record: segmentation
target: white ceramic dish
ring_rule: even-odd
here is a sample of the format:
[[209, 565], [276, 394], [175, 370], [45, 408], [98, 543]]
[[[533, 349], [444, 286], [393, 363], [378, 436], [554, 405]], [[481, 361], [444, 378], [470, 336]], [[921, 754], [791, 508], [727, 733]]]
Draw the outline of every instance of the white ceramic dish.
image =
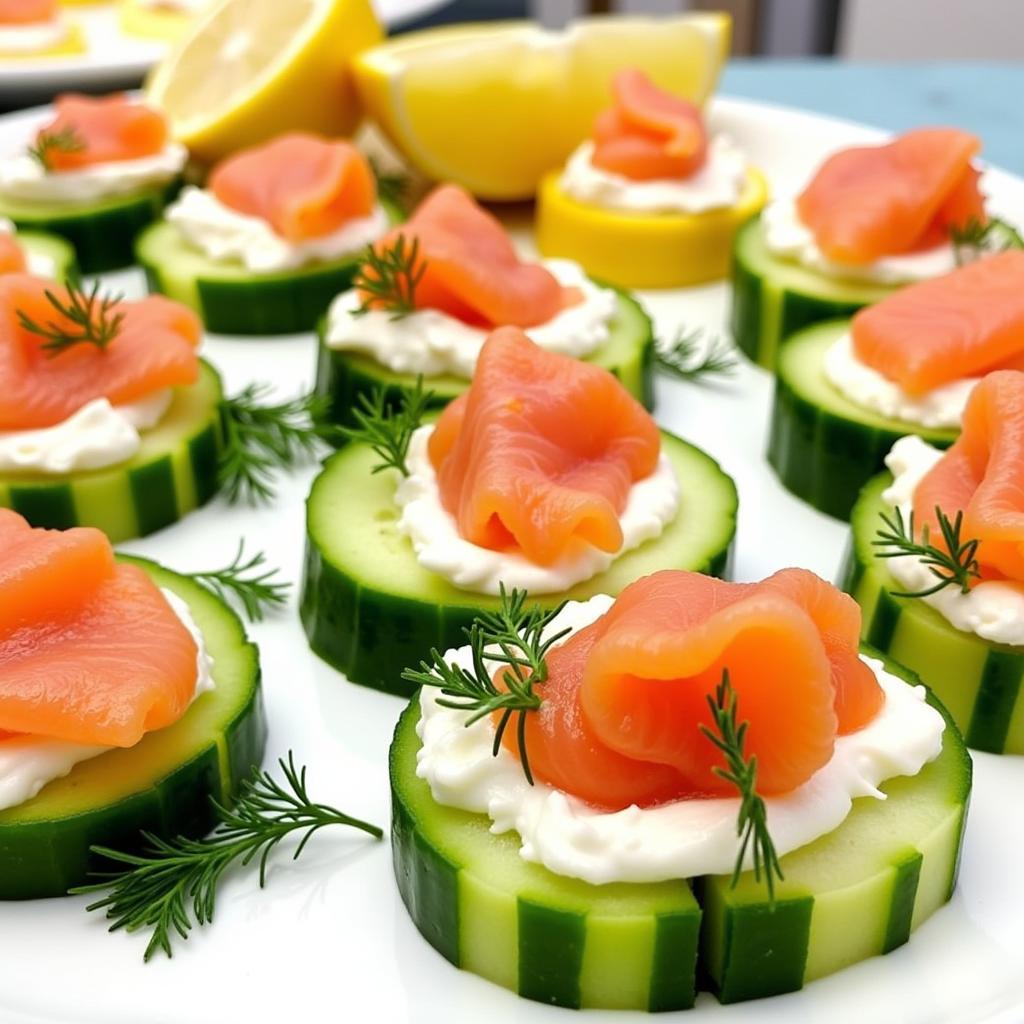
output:
[[[276, 858], [266, 891], [259, 892], [251, 871], [229, 878], [220, 895], [215, 926], [196, 931], [171, 960], [140, 961], [145, 939], [122, 934], [107, 936], [103, 918], [84, 913], [84, 898], [0, 905], [0, 1019], [9, 1024], [199, 1024], [304, 1020], [436, 1024], [650, 1021], [648, 1016], [589, 1012], [581, 1017], [526, 1001], [447, 964], [415, 931], [396, 894], [387, 847], [335, 829], [319, 835], [298, 863]], [[900, 949], [808, 986], [802, 993], [723, 1008], [707, 994], [681, 1021], [731, 1022], [957, 1024], [1024, 1020], [1024, 879], [1019, 854], [1024, 842], [1020, 795], [1024, 788], [1024, 759], [976, 756], [976, 782], [960, 883], [954, 899]], [[261, 648], [270, 731], [267, 765], [291, 748], [309, 768], [313, 796], [385, 826], [388, 820], [387, 748], [401, 701], [348, 683], [308, 652], [293, 600], [283, 613], [251, 630]], [[833, 577], [846, 539], [845, 527], [811, 510], [782, 490], [762, 458], [772, 382], [768, 375], [745, 364], [730, 384], [704, 389], [659, 378], [657, 417], [664, 425], [708, 449], [738, 479], [741, 497], [736, 576], [752, 580], [791, 563]], [[240, 535], [298, 582], [303, 549], [303, 502], [314, 470], [310, 468], [282, 481], [279, 501], [264, 510], [232, 509], [219, 500], [162, 534], [124, 546], [186, 571], [230, 560]], [[790, 110], [722, 98], [713, 105], [713, 119], [742, 143], [780, 192], [795, 190], [823, 154], [840, 145], [878, 137], [871, 129]], [[312, 381], [314, 346], [309, 336], [269, 340], [210, 339], [204, 353], [221, 367], [232, 390], [253, 379], [276, 380], [284, 393], [296, 393]], [[682, 323], [722, 329], [728, 291], [720, 285], [644, 296], [665, 332]], [[998, 213], [1024, 223], [1024, 181], [993, 171], [987, 180]], [[0, 152], [19, 129], [18, 119], [0, 120]], [[118, 286], [141, 290], [141, 279], [133, 272], [117, 276]]]

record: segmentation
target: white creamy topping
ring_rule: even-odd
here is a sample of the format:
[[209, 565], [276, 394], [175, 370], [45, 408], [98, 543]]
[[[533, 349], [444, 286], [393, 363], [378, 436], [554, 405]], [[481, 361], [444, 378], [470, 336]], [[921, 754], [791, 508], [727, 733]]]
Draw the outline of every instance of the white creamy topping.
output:
[[[71, 743], [65, 741], [27, 736], [19, 736], [11, 739], [0, 740], [0, 810], [16, 806], [34, 798], [48, 782], [64, 777], [80, 762], [96, 757], [112, 748]], [[192, 702], [215, 687], [213, 676], [213, 659], [207, 652], [202, 634], [194, 620], [186, 603], [170, 590], [162, 589], [162, 593], [172, 609], [191, 635], [197, 647], [196, 681]]]
[[389, 220], [385, 211], [379, 204], [370, 215], [348, 221], [331, 234], [292, 243], [281, 236], [262, 218], [241, 213], [224, 204], [210, 191], [190, 186], [183, 190], [178, 200], [166, 210], [166, 218], [176, 226], [190, 243], [212, 259], [219, 261], [238, 261], [253, 272], [269, 272], [296, 268], [316, 261], [336, 259], [357, 252], [378, 239], [388, 230]]
[[[977, 583], [966, 595], [953, 585], [921, 599], [936, 609], [955, 628], [993, 642], [1016, 646], [1024, 645], [1024, 584], [1002, 580], [988, 580]], [[885, 461], [894, 478], [893, 484], [883, 493], [883, 500], [890, 506], [902, 510], [905, 522], [913, 509], [914, 493], [921, 480], [940, 459], [944, 453], [916, 436], [908, 436], [897, 440]], [[933, 586], [937, 579], [916, 556], [906, 555], [884, 560], [888, 570], [903, 590], [914, 592]]]
[[96, 469], [124, 462], [132, 458], [141, 446], [140, 433], [155, 426], [165, 414], [173, 399], [173, 391], [165, 389], [135, 403], [114, 406], [105, 398], [94, 399], [63, 422], [50, 427], [31, 430], [0, 432], [0, 471], [28, 471], [47, 474], [63, 474], [75, 471]]
[[0, 52], [24, 54], [48, 50], [64, 42], [69, 32], [69, 26], [62, 17], [57, 16], [52, 19], [36, 23], [0, 26]]
[[[642, 809], [635, 805], [617, 812], [602, 811], [539, 781], [531, 788], [516, 757], [504, 748], [492, 757], [494, 726], [488, 716], [467, 727], [467, 713], [436, 704], [437, 691], [425, 686], [420, 695], [421, 715], [417, 775], [428, 783], [436, 802], [491, 817], [493, 834], [516, 831], [522, 839], [520, 854], [524, 860], [540, 863], [552, 872], [596, 884], [619, 882], [650, 882], [732, 872], [738, 852], [736, 829], [739, 798], [693, 799]], [[768, 822], [777, 852], [782, 856], [837, 828], [849, 814], [855, 797], [885, 798], [877, 787], [890, 777], [915, 775], [942, 751], [943, 718], [925, 702], [925, 688], [910, 686], [884, 670], [882, 662], [864, 657], [885, 691], [886, 701], [875, 719], [859, 732], [837, 737], [832, 759], [806, 783], [785, 796], [766, 798]], [[602, 594], [586, 602], [571, 602], [549, 627], [553, 631], [567, 627], [579, 629], [598, 619], [614, 602]], [[444, 659], [471, 668], [470, 648], [447, 652]]]
[[859, 359], [855, 351], [851, 335], [846, 332], [825, 353], [823, 369], [826, 377], [840, 392], [857, 405], [886, 417], [929, 428], [959, 428], [967, 399], [980, 378], [962, 378], [918, 396], [907, 394], [899, 385]]
[[169, 143], [160, 153], [132, 160], [112, 161], [67, 171], [47, 172], [38, 161], [24, 151], [0, 160], [0, 195], [9, 199], [43, 202], [85, 202], [131, 193], [140, 189], [168, 184], [182, 172], [187, 159], [187, 149], [178, 143]]
[[662, 452], [653, 474], [633, 484], [620, 520], [624, 543], [616, 553], [605, 552], [578, 538], [552, 566], [536, 565], [519, 552], [490, 550], [467, 541], [459, 533], [457, 523], [442, 504], [437, 477], [426, 448], [434, 427], [429, 424], [416, 431], [411, 440], [406, 463], [411, 473], [399, 483], [394, 499], [402, 512], [397, 529], [410, 537], [419, 563], [462, 589], [485, 594], [499, 594], [500, 585], [524, 589], [533, 594], [562, 592], [606, 570], [621, 554], [659, 536], [677, 514], [680, 497], [679, 484], [669, 458]]
[[952, 243], [944, 243], [934, 247], [911, 253], [888, 256], [866, 265], [845, 264], [831, 260], [818, 248], [812, 231], [800, 220], [794, 199], [781, 199], [769, 204], [762, 213], [762, 223], [766, 248], [774, 255], [798, 262], [807, 268], [834, 278], [886, 285], [907, 284], [939, 276], [954, 271], [957, 265]]
[[728, 136], [720, 135], [710, 140], [706, 164], [687, 178], [638, 181], [595, 166], [592, 161], [594, 146], [592, 142], [584, 142], [569, 158], [560, 181], [563, 192], [579, 201], [610, 209], [647, 213], [666, 213], [677, 212], [694, 214], [736, 205], [745, 189], [748, 164], [745, 154]]
[[[362, 316], [354, 315], [361, 301], [357, 293], [351, 290], [338, 295], [329, 310], [326, 343], [331, 348], [364, 353], [393, 371], [431, 376], [450, 374], [467, 379], [472, 377], [478, 355], [490, 331], [470, 325], [439, 310], [423, 309], [395, 320], [387, 311], [373, 310]], [[614, 291], [600, 287], [589, 280], [580, 266], [572, 261], [551, 259], [543, 263], [563, 286], [579, 288], [583, 295], [582, 302], [564, 309], [546, 323], [524, 329], [532, 340], [544, 349], [578, 358], [591, 354], [609, 339], [611, 322], [617, 310], [617, 299]]]

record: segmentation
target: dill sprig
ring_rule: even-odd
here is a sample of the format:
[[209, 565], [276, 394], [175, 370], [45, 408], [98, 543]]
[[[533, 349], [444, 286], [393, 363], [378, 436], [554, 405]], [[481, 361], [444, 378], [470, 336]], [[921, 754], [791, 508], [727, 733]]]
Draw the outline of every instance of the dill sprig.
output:
[[408, 244], [405, 235], [399, 234], [392, 243], [379, 249], [372, 245], [367, 247], [362, 263], [353, 280], [353, 287], [363, 295], [360, 306], [351, 312], [355, 316], [363, 316], [374, 310], [389, 312], [392, 320], [401, 319], [415, 311], [415, 292], [426, 271], [426, 263], [419, 255], [419, 240], [415, 238]]
[[244, 550], [244, 539], [240, 539], [236, 553], [231, 563], [223, 568], [192, 573], [192, 578], [199, 582], [222, 599], [230, 603], [232, 598], [239, 603], [250, 622], [257, 622], [263, 619], [265, 609], [284, 605], [291, 583], [273, 580], [279, 569], [268, 569], [255, 575], [245, 576], [262, 568], [266, 563], [265, 553], [259, 552], [246, 560]]
[[671, 343], [655, 345], [655, 365], [676, 378], [700, 384], [710, 377], [727, 377], [734, 373], [738, 365], [734, 350], [723, 338], [716, 337], [705, 343], [705, 332], [699, 328], [690, 330], [680, 327]]
[[369, 444], [381, 460], [372, 470], [374, 474], [390, 468], [397, 469], [404, 477], [409, 475], [406, 459], [412, 435], [420, 426], [424, 415], [434, 399], [434, 392], [423, 392], [423, 377], [418, 375], [415, 388], [405, 393], [397, 407], [388, 401], [386, 388], [375, 388], [370, 394], [360, 393], [358, 406], [352, 410], [357, 426], [340, 428], [342, 436], [353, 441]]
[[740, 795], [740, 807], [737, 819], [737, 835], [741, 840], [730, 885], [736, 886], [743, 871], [748, 850], [752, 849], [754, 877], [759, 883], [763, 871], [770, 903], [775, 899], [775, 879], [785, 880], [774, 844], [768, 828], [766, 807], [763, 799], [756, 791], [757, 769], [757, 756], [746, 757], [744, 750], [748, 721], [738, 725], [738, 697], [731, 684], [726, 668], [714, 696], [706, 695], [713, 721], [713, 728], [701, 724], [700, 729], [724, 755], [727, 767], [716, 766], [712, 769], [716, 775], [735, 786]]
[[229, 502], [246, 501], [254, 505], [270, 500], [275, 492], [271, 482], [274, 469], [292, 467], [315, 456], [320, 441], [330, 436], [332, 429], [323, 425], [329, 399], [311, 393], [281, 402], [269, 402], [271, 386], [265, 382], [249, 385], [236, 395], [222, 400], [221, 407], [224, 435], [224, 447], [220, 464], [220, 483]]
[[982, 221], [977, 218], [971, 218], [963, 227], [951, 226], [950, 237], [957, 265], [962, 266], [984, 255], [1014, 249], [1024, 249], [1024, 237], [1018, 229], [1003, 219], [994, 217]]
[[403, 208], [407, 200], [411, 186], [410, 178], [401, 172], [385, 170], [377, 160], [371, 158], [369, 162], [375, 178], [378, 196], [381, 201]]
[[[565, 604], [547, 610], [535, 604], [526, 608], [527, 592], [516, 589], [507, 592], [501, 584], [499, 609], [479, 615], [465, 632], [471, 651], [472, 669], [446, 662], [436, 648], [430, 652], [431, 662], [422, 661], [419, 669], [405, 669], [401, 678], [419, 685], [439, 688], [443, 696], [436, 701], [441, 706], [470, 712], [465, 723], [466, 727], [495, 712], [501, 712], [493, 743], [493, 755], [497, 756], [506, 730], [513, 715], [517, 715], [517, 743], [521, 763], [528, 783], [534, 782], [529, 762], [526, 740], [526, 715], [540, 707], [543, 699], [534, 687], [546, 681], [548, 674], [546, 658], [551, 647], [571, 631], [567, 628], [544, 638], [544, 633]], [[502, 674], [503, 689], [495, 685], [487, 662], [508, 665]]]
[[932, 587], [912, 592], [893, 592], [893, 597], [922, 598], [939, 592], [953, 584], [964, 594], [969, 592], [971, 580], [979, 578], [980, 568], [977, 556], [979, 540], [962, 540], [963, 512], [958, 511], [953, 521], [936, 505], [935, 514], [942, 538], [942, 547], [932, 544], [928, 524], [922, 526], [919, 539], [915, 539], [915, 528], [913, 511], [905, 521], [901, 510], [897, 506], [892, 515], [880, 513], [883, 526], [878, 529], [872, 544], [876, 548], [875, 557], [886, 559], [908, 555], [915, 556], [926, 566], [937, 581]]
[[68, 154], [85, 151], [86, 145], [85, 140], [74, 126], [69, 125], [60, 129], [40, 132], [36, 140], [36, 145], [28, 147], [28, 154], [40, 164], [44, 170], [48, 172], [53, 170], [51, 154], [57, 152]]
[[141, 833], [149, 849], [141, 854], [126, 853], [97, 845], [91, 851], [125, 868], [96, 875], [104, 880], [70, 890], [72, 894], [107, 892], [103, 898], [86, 906], [88, 911], [104, 910], [112, 922], [109, 931], [151, 929], [151, 936], [143, 957], [146, 962], [159, 950], [171, 957], [175, 935], [187, 941], [194, 922], [202, 926], [213, 922], [217, 888], [227, 869], [237, 862], [244, 866], [258, 860], [260, 888], [265, 887], [268, 859], [283, 839], [293, 833], [305, 831], [292, 857], [297, 860], [316, 831], [331, 825], [351, 826], [380, 840], [382, 830], [328, 805], [312, 802], [306, 790], [306, 768], [296, 769], [292, 753], [278, 762], [286, 780], [283, 785], [256, 766], [251, 777], [243, 782], [238, 800], [230, 809], [213, 800], [219, 823], [206, 839], [176, 838], [168, 841], [147, 832]]
[[80, 344], [92, 344], [102, 351], [118, 336], [125, 318], [124, 312], [115, 312], [116, 307], [124, 298], [120, 295], [100, 295], [100, 286], [97, 281], [89, 292], [70, 278], [65, 283], [68, 297], [66, 302], [49, 289], [44, 291], [44, 295], [57, 314], [64, 318], [71, 326], [50, 320], [40, 324], [20, 309], [16, 310], [19, 325], [25, 330], [46, 339], [40, 348], [52, 357]]

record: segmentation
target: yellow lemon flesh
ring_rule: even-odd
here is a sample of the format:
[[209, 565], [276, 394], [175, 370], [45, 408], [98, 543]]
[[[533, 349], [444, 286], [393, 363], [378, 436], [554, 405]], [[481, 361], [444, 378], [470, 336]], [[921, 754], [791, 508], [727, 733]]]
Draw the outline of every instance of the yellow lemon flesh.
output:
[[365, 107], [411, 164], [432, 179], [457, 181], [479, 197], [496, 201], [531, 198], [545, 172], [561, 165], [572, 150], [589, 134], [596, 114], [611, 104], [610, 80], [621, 68], [640, 67], [662, 88], [702, 104], [713, 90], [728, 47], [730, 24], [727, 14], [699, 13], [663, 19], [627, 17], [585, 19], [555, 33], [526, 22], [453, 26], [404, 35], [361, 54], [352, 64], [357, 86]]
[[356, 128], [362, 116], [349, 70], [352, 56], [382, 39], [382, 32], [369, 0], [224, 0], [204, 13], [150, 76], [146, 88], [149, 101], [163, 108], [170, 118], [174, 134], [200, 162], [211, 163], [239, 149], [256, 144], [284, 131], [304, 130], [331, 135], [348, 135]]
[[625, 288], [668, 288], [690, 286], [720, 279], [729, 273], [732, 243], [737, 228], [760, 211], [768, 198], [767, 182], [758, 170], [750, 168], [742, 195], [735, 206], [698, 213], [638, 213], [604, 208], [576, 200], [562, 191], [559, 171], [548, 174], [542, 182], [537, 205], [537, 245], [542, 255], [572, 259], [582, 264], [588, 275]]

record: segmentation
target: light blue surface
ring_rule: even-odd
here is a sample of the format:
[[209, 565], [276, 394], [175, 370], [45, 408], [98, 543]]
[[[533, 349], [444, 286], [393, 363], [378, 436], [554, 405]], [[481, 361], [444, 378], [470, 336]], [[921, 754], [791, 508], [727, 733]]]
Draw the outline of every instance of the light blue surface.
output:
[[729, 62], [719, 89], [723, 94], [777, 103], [844, 118], [897, 131], [925, 125], [950, 125], [969, 130], [982, 137], [987, 161], [1024, 176], [1024, 63], [851, 63], [827, 59], [791, 60], [749, 59]]

